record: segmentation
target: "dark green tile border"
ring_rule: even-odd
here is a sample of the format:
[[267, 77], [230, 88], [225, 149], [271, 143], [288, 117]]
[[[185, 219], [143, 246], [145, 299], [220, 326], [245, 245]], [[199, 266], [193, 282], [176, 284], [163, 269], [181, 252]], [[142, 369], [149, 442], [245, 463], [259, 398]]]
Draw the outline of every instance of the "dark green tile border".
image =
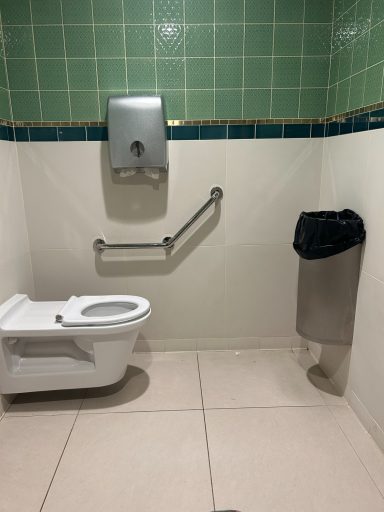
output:
[[[316, 138], [329, 137], [364, 131], [384, 128], [384, 101], [346, 114], [316, 119], [268, 119], [246, 120], [218, 120], [182, 121], [167, 121], [167, 140], [208, 140], [231, 139], [261, 139], [284, 138]], [[0, 140], [24, 142], [53, 141], [102, 141], [108, 140], [108, 130], [105, 122], [70, 123], [66, 122], [58, 123], [14, 123], [0, 119]]]

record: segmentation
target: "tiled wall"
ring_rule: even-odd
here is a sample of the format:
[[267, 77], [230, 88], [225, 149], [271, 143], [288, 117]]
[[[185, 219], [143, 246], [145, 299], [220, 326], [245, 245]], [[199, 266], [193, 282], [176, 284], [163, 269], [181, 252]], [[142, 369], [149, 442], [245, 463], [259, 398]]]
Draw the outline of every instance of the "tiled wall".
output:
[[321, 117], [326, 109], [333, 4], [332, 0], [66, 0], [1, 0], [0, 4], [14, 120], [29, 121], [92, 121], [105, 119], [107, 97], [112, 94], [129, 93], [161, 93], [165, 96], [168, 119], [224, 119]]
[[338, 114], [383, 101], [384, 37], [384, 0], [335, 0], [330, 81], [327, 115]]

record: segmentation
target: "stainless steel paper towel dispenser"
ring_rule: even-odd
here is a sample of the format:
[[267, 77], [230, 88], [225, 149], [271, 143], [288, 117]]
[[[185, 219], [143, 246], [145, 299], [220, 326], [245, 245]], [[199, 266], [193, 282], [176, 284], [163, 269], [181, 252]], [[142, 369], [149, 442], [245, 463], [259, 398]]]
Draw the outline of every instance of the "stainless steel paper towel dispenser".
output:
[[110, 158], [112, 166], [117, 172], [126, 169], [142, 170], [155, 168], [162, 170], [166, 170], [168, 163], [166, 130], [163, 103], [161, 96], [111, 96], [108, 101], [108, 125]]

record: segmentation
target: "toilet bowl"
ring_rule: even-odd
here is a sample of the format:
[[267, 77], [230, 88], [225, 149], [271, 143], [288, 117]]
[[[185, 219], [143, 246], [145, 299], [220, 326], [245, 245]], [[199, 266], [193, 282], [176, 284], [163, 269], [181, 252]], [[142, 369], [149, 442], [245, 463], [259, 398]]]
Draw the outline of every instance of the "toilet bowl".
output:
[[34, 302], [29, 299], [27, 295], [17, 294], [0, 306], [0, 393], [4, 394], [36, 391], [104, 386], [118, 381], [123, 377], [139, 331], [151, 314], [150, 303], [142, 297], [126, 295], [72, 297], [67, 301]]

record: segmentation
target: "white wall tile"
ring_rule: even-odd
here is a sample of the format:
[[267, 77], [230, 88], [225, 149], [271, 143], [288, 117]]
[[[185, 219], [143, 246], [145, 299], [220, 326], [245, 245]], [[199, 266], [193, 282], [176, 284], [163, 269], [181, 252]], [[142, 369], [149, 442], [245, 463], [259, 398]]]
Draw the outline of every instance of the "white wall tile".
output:
[[296, 222], [301, 211], [315, 209], [318, 205], [321, 170], [322, 140], [294, 139], [278, 140], [228, 140], [227, 166], [226, 211], [227, 240], [229, 244], [292, 243]]
[[[89, 249], [95, 237], [102, 235], [109, 241], [124, 242], [160, 242], [165, 235], [174, 234], [208, 198], [211, 186], [216, 184], [225, 185], [225, 140], [209, 143], [193, 141], [178, 141], [170, 144], [169, 150], [170, 156], [169, 173], [162, 173], [158, 182], [140, 174], [122, 179], [110, 169], [107, 143], [95, 142], [47, 143], [19, 144], [20, 159], [27, 206], [31, 245], [33, 249]], [[224, 243], [224, 221], [219, 208], [212, 209], [197, 226], [201, 226], [190, 240], [197, 245]]]
[[228, 336], [239, 337], [264, 336], [295, 336], [298, 257], [290, 245], [260, 245], [258, 246], [239, 246], [227, 248], [227, 263], [226, 278], [227, 292], [226, 309], [227, 331]]

